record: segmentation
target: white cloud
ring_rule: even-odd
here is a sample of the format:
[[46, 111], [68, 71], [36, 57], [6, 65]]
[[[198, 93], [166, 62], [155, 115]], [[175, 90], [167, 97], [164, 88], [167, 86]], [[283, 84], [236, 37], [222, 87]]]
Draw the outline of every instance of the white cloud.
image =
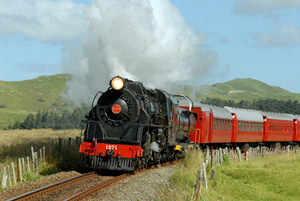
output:
[[275, 11], [286, 9], [290, 9], [295, 8], [300, 9], [300, 0], [235, 0], [235, 5], [233, 9], [233, 12], [239, 14], [253, 15], [264, 14], [269, 14]]
[[82, 16], [82, 12], [84, 8], [83, 4], [74, 3], [70, 0], [55, 1], [47, 0], [6, 0], [0, 0], [0, 37], [8, 37], [14, 34], [18, 34], [44, 42], [59, 43], [71, 40], [80, 37], [85, 33], [87, 25]]
[[252, 37], [255, 41], [257, 46], [267, 48], [274, 47], [295, 46], [300, 46], [300, 29], [295, 27], [291, 24], [287, 24], [282, 26], [268, 32], [263, 32], [254, 34]]

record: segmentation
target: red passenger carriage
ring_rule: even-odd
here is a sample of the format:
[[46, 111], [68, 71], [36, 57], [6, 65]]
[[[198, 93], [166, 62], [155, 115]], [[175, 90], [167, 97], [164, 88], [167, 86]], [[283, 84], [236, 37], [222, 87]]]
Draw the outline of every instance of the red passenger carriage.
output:
[[292, 142], [295, 135], [294, 132], [296, 131], [294, 128], [294, 118], [292, 115], [286, 114], [273, 113], [261, 112], [263, 116], [264, 120], [264, 132], [263, 141], [266, 142], [282, 142], [280, 141], [286, 142]]
[[259, 111], [253, 110], [244, 109], [228, 107], [224, 107], [227, 109], [231, 112], [233, 116], [232, 135], [232, 143], [247, 143], [258, 142], [262, 142], [263, 132], [263, 118]]

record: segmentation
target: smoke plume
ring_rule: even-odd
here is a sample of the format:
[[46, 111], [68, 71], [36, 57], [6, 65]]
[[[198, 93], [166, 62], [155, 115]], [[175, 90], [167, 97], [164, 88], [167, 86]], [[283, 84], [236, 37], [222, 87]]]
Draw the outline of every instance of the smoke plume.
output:
[[186, 23], [177, 8], [168, 0], [96, 0], [84, 10], [84, 16], [89, 24], [86, 37], [81, 44], [76, 47], [73, 43], [65, 47], [66, 57], [62, 65], [65, 71], [74, 73], [74, 77], [68, 84], [69, 88], [68, 97], [76, 103], [84, 101], [90, 102], [94, 94], [100, 90], [106, 90], [110, 79], [117, 75], [142, 82], [148, 87], [165, 88], [179, 82], [196, 79], [199, 80], [206, 74], [213, 65], [217, 55], [212, 51], [203, 51], [201, 45], [205, 37]]

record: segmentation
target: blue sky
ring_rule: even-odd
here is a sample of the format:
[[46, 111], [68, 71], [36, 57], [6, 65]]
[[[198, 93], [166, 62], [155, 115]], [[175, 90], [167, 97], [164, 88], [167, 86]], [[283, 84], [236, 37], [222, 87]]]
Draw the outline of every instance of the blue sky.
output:
[[[253, 78], [274, 86], [279, 86], [293, 92], [300, 93], [300, 0], [216, 0], [207, 1], [203, 0], [172, 0], [171, 3], [177, 8], [187, 24], [193, 28], [206, 39], [201, 43], [201, 48], [206, 51], [213, 51], [216, 56], [214, 66], [205, 77], [198, 78], [202, 81], [195, 79], [186, 82], [195, 85], [223, 82], [236, 78]], [[0, 6], [0, 80], [11, 81], [30, 79], [39, 76], [67, 72], [66, 68], [61, 68], [68, 56], [64, 50], [76, 41], [83, 41], [88, 30], [82, 12], [93, 1], [76, 0], [56, 1], [46, 0], [40, 1], [2, 0]], [[76, 47], [71, 50], [76, 52]]]

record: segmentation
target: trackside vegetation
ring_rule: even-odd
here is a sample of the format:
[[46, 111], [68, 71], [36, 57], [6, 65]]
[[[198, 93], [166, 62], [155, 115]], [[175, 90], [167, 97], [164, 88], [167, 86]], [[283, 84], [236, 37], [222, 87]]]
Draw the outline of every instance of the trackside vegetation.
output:
[[[35, 129], [33, 130], [8, 130], [0, 131], [0, 183], [2, 179], [4, 167], [11, 166], [12, 162], [16, 165], [19, 158], [25, 158], [25, 166], [27, 171], [26, 157], [29, 156], [30, 160], [31, 172], [27, 172], [23, 173], [23, 182], [27, 182], [62, 171], [78, 170], [77, 171], [84, 169], [84, 165], [81, 160], [81, 156], [78, 151], [79, 149], [79, 144], [75, 140], [76, 137], [81, 136], [81, 130], [59, 130], [57, 131], [49, 129]], [[31, 155], [31, 146], [37, 151], [45, 146], [46, 152], [46, 162], [38, 165], [39, 172], [33, 171]], [[59, 138], [62, 138], [62, 145], [59, 144]], [[71, 138], [73, 143], [69, 143], [69, 138]]]
[[[205, 200], [218, 200], [223, 201], [242, 200], [259, 200], [261, 201], [280, 200], [284, 201], [289, 200], [299, 200], [300, 196], [300, 192], [299, 188], [300, 184], [300, 155], [277, 155], [269, 156], [266, 158], [252, 158], [248, 161], [237, 162], [230, 162], [221, 166], [215, 166], [212, 168], [216, 170], [215, 181], [210, 180], [210, 175], [211, 169], [207, 169], [208, 183], [208, 187], [207, 191], [202, 185], [201, 194]], [[200, 168], [200, 163], [203, 162], [202, 153], [197, 152], [188, 152], [187, 156], [182, 164], [178, 165], [171, 179], [170, 188], [162, 190], [162, 200], [193, 200], [193, 193], [194, 185], [196, 180], [197, 172]], [[192, 162], [196, 159], [202, 160], [202, 161]], [[199, 195], [198, 200], [202, 200], [201, 196]]]

